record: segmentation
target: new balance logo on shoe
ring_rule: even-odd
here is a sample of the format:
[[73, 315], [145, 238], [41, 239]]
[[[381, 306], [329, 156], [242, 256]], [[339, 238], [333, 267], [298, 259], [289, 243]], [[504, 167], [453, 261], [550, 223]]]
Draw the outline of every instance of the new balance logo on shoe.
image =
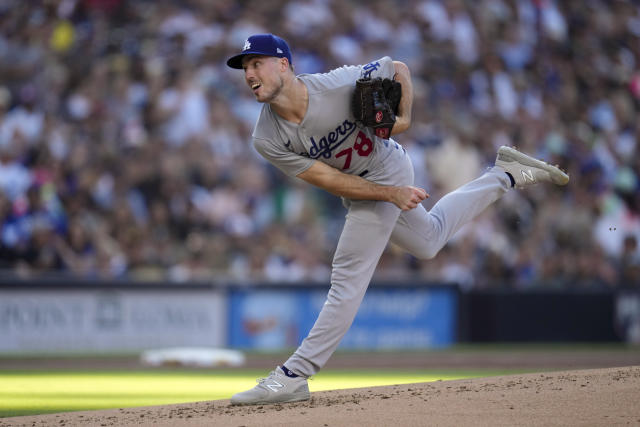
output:
[[283, 384], [280, 383], [274, 380], [273, 383], [274, 384], [265, 384], [270, 390], [274, 392], [278, 392], [280, 390], [277, 390], [284, 387]]
[[501, 146], [498, 151], [495, 165], [501, 168], [511, 176], [514, 181], [515, 187], [519, 188], [544, 182], [550, 182], [557, 185], [567, 185], [570, 177], [557, 166], [553, 166], [545, 162], [522, 153], [511, 147]]
[[521, 173], [526, 183], [527, 179], [528, 180], [532, 182], [535, 182], [535, 179], [533, 175], [533, 171], [529, 169], [530, 170], [524, 171], [526, 170], [521, 170]]
[[310, 395], [307, 382], [307, 378], [299, 376], [297, 377], [288, 377], [284, 374], [284, 370], [279, 366], [266, 377], [258, 380], [258, 385], [249, 390], [235, 394], [230, 398], [230, 403], [234, 405], [267, 404], [304, 401], [310, 399]]

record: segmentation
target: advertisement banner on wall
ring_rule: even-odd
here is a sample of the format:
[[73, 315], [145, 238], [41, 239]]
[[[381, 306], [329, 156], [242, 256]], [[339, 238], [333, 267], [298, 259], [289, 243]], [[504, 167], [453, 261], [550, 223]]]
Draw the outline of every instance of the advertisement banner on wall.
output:
[[143, 291], [125, 290], [4, 291], [0, 291], [0, 352], [74, 352], [135, 351], [159, 347], [180, 346], [224, 346], [226, 339], [226, 313], [223, 295], [215, 290], [154, 290], [148, 289]]
[[640, 290], [624, 290], [618, 292], [616, 296], [615, 309], [615, 326], [618, 333], [623, 340], [631, 344], [640, 344]]
[[[352, 326], [341, 342], [340, 349], [409, 349], [445, 347], [454, 343], [456, 338], [458, 299], [457, 289], [451, 287], [415, 288], [372, 288], [367, 292]], [[233, 290], [230, 295], [229, 320], [229, 343], [232, 347], [264, 350], [297, 347], [313, 325], [326, 299], [326, 291], [306, 289]]]

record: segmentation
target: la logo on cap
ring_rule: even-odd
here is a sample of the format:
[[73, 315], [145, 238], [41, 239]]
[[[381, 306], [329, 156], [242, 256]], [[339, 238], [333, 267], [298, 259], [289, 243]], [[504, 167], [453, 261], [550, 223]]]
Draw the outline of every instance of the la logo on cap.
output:
[[251, 44], [249, 40], [247, 39], [244, 44], [243, 51], [248, 50], [251, 46]]

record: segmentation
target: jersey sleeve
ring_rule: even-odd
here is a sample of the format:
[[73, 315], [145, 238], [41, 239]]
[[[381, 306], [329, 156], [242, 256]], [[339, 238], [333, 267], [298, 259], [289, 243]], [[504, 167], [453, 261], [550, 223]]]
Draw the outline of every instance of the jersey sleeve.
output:
[[378, 77], [383, 78], [387, 78], [392, 79], [395, 74], [395, 67], [391, 58], [387, 56], [379, 59], [368, 63], [359, 67], [361, 72], [358, 78], [364, 78], [369, 77], [374, 78]]
[[295, 153], [289, 150], [285, 147], [281, 147], [272, 141], [253, 136], [253, 145], [257, 152], [268, 161], [287, 175], [291, 177], [295, 177], [309, 168], [313, 164], [314, 160]]
[[391, 58], [387, 56], [363, 65], [354, 65], [342, 66], [324, 74], [316, 74], [312, 84], [317, 85], [319, 90], [339, 87], [350, 86], [354, 85], [357, 79], [367, 77], [376, 78], [376, 77], [392, 79], [395, 74], [395, 67]]

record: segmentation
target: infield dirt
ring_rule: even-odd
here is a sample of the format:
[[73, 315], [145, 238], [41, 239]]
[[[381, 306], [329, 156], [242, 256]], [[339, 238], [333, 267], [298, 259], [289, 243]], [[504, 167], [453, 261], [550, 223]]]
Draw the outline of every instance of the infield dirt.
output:
[[640, 366], [632, 366], [513, 375], [496, 377], [320, 392], [312, 393], [311, 401], [298, 403], [240, 407], [230, 406], [228, 400], [222, 400], [173, 405], [29, 416], [0, 419], [0, 426], [199, 426], [424, 426], [430, 425], [441, 426], [595, 426], [640, 425]]

